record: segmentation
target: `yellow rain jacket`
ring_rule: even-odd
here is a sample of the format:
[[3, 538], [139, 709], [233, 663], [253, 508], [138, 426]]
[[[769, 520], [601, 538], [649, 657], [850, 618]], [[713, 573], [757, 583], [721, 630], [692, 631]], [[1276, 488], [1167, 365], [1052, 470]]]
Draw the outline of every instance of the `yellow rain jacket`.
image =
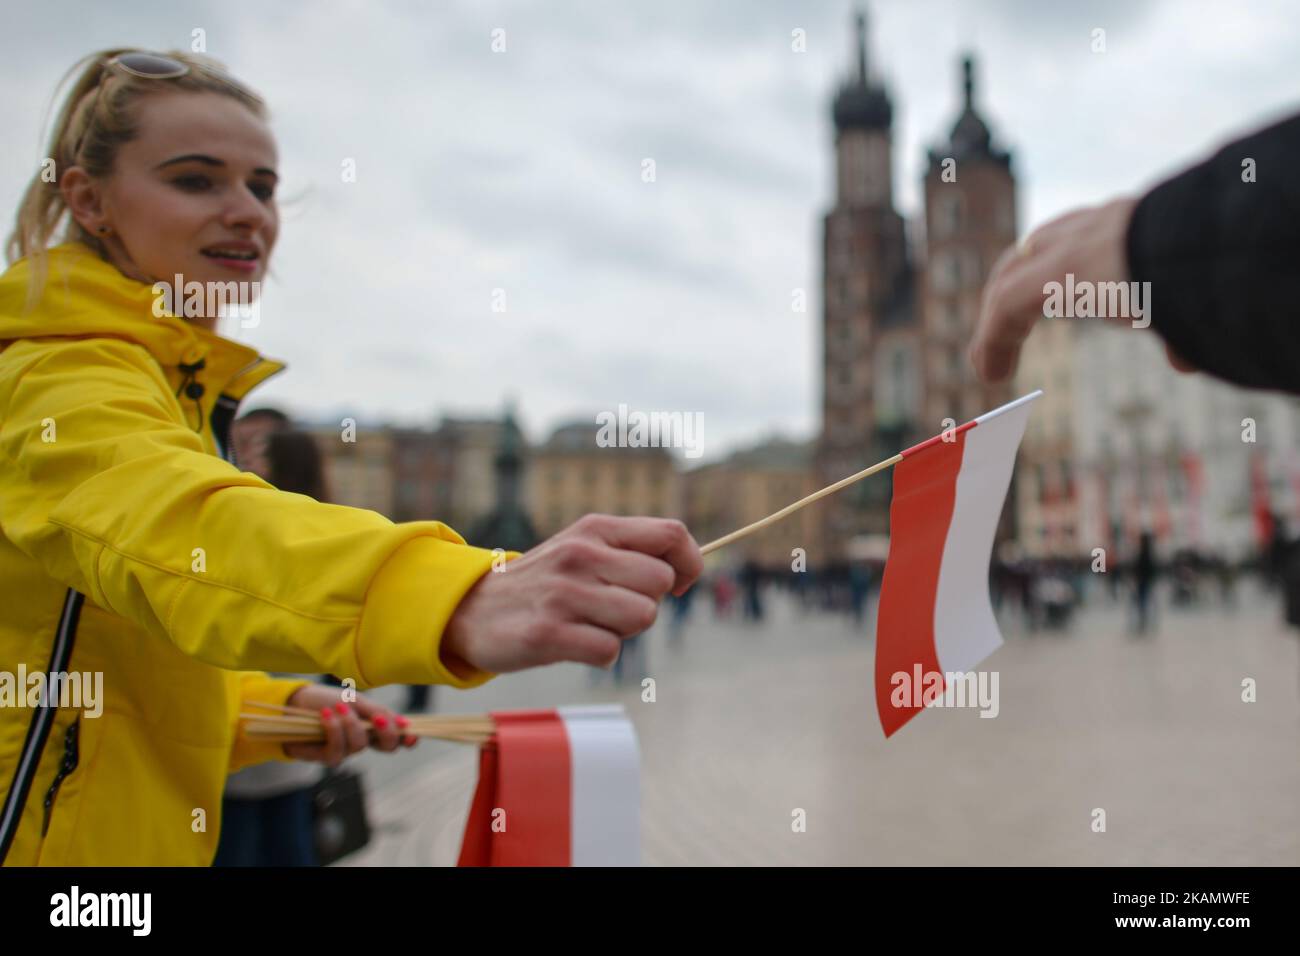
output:
[[[278, 744], [242, 738], [236, 716], [248, 700], [281, 703], [303, 682], [277, 680], [249, 669], [353, 676], [362, 687], [396, 683], [482, 684], [493, 675], [451, 671], [439, 654], [440, 635], [460, 599], [492, 565], [493, 551], [467, 546], [457, 533], [436, 520], [395, 524], [376, 512], [328, 504], [277, 489], [231, 463], [228, 431], [242, 397], [285, 365], [172, 315], [155, 316], [153, 288], [125, 277], [81, 244], [69, 243], [50, 250], [49, 276], [37, 306], [24, 313], [29, 264], [22, 259], [0, 277], [0, 792], [0, 862], [23, 865], [210, 865], [216, 849], [224, 778], [243, 765], [286, 757]], [[30, 676], [42, 671], [84, 676], [46, 695], [43, 706]], [[90, 702], [73, 687], [93, 691], [94, 674], [102, 674], [102, 701]], [[14, 687], [24, 670], [28, 686]]]

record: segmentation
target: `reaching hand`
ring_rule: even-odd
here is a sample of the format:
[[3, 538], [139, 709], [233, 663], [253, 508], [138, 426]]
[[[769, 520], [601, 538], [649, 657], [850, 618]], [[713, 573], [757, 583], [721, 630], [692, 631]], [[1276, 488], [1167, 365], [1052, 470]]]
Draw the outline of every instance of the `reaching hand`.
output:
[[483, 576], [460, 603], [447, 626], [440, 648], [444, 662], [455, 671], [462, 662], [489, 672], [507, 672], [566, 660], [608, 668], [617, 659], [621, 640], [644, 631], [656, 621], [658, 601], [670, 591], [679, 596], [695, 582], [704, 567], [698, 545], [680, 521], [659, 518], [588, 515], [524, 555]]
[[[969, 354], [978, 376], [988, 382], [1004, 381], [1015, 371], [1022, 345], [1043, 313], [1046, 283], [1065, 281], [1066, 273], [1073, 273], [1076, 282], [1130, 282], [1125, 240], [1136, 200], [1124, 197], [1101, 206], [1075, 210], [1048, 223], [1031, 233], [1020, 246], [1007, 249], [996, 263], [985, 286], [981, 312]], [[1169, 351], [1170, 362], [1181, 371], [1191, 370], [1191, 366]], [[1128, 317], [1116, 316], [1120, 321], [1128, 321]]]

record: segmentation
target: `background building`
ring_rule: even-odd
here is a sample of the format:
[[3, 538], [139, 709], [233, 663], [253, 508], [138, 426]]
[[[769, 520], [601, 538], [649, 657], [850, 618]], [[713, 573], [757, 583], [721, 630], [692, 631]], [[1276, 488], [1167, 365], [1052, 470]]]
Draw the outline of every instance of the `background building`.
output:
[[[813, 444], [774, 438], [750, 448], [737, 451], [724, 460], [690, 470], [681, 477], [684, 519], [695, 537], [702, 545], [769, 515], [817, 490], [817, 478], [812, 468]], [[821, 536], [822, 518], [818, 511], [821, 501], [727, 547], [728, 560], [752, 559], [770, 568], [790, 567], [794, 548], [803, 548], [811, 567], [824, 552]]]
[[332, 494], [339, 503], [375, 510], [397, 521], [437, 519], [465, 534], [494, 509], [498, 496], [496, 459], [507, 428], [511, 430], [522, 469], [525, 465], [528, 445], [512, 418], [475, 418], [444, 416], [434, 429], [359, 425], [355, 430], [355, 441], [343, 441], [341, 428], [331, 424], [308, 427], [322, 449]]
[[[824, 218], [823, 259], [822, 426], [814, 458], [817, 481], [824, 487], [943, 429], [947, 417], [959, 424], [1010, 399], [1008, 386], [985, 386], [977, 380], [964, 354], [978, 315], [982, 287], [998, 255], [1016, 240], [1015, 184], [1009, 153], [995, 146], [988, 125], [975, 109], [974, 62], [969, 55], [962, 60], [962, 107], [945, 142], [931, 152], [923, 186], [923, 221], [912, 225], [922, 238], [909, 245], [908, 225], [894, 208], [892, 184], [892, 105], [888, 93], [868, 67], [865, 17], [857, 18], [857, 74], [834, 97], [836, 192], [834, 205]], [[866, 481], [842, 491], [817, 506], [823, 518], [822, 538], [830, 549], [821, 560], [836, 560], [855, 536], [888, 532], [889, 481]]]
[[974, 60], [968, 55], [962, 61], [963, 109], [952, 127], [947, 142], [931, 152], [924, 180], [925, 214], [924, 262], [919, 290], [923, 396], [921, 432], [925, 438], [942, 430], [944, 417], [960, 424], [1013, 398], [1011, 385], [986, 385], [977, 379], [965, 353], [978, 319], [983, 288], [996, 260], [1016, 240], [1016, 194], [1010, 154], [994, 146], [988, 126], [974, 107]]
[[678, 472], [674, 457], [665, 449], [654, 447], [639, 448], [599, 447], [596, 443], [598, 429], [593, 418], [557, 428], [547, 441], [533, 450], [525, 482], [525, 503], [540, 536], [544, 538], [557, 532], [589, 512], [681, 518]]
[[355, 437], [355, 441], [344, 441], [345, 432], [341, 424], [310, 425], [306, 430], [315, 438], [321, 451], [330, 493], [335, 503], [373, 510], [390, 517], [394, 510], [393, 456], [394, 452], [393, 434], [387, 427], [365, 428], [359, 425], [347, 437]]
[[[824, 486], [893, 453], [915, 428], [917, 354], [915, 337], [910, 330], [890, 336], [891, 329], [914, 326], [913, 277], [904, 220], [893, 207], [892, 158], [892, 103], [886, 90], [868, 67], [865, 16], [857, 18], [857, 74], [838, 91], [831, 106], [835, 129], [836, 199], [823, 224], [822, 428], [815, 456], [816, 475]], [[832, 496], [820, 505], [827, 540], [834, 547], [860, 532], [886, 530], [888, 493], [879, 482], [864, 482]], [[879, 417], [875, 399], [878, 389], [888, 404], [883, 422]], [[883, 358], [890, 377], [878, 380], [875, 366]], [[832, 556], [813, 555], [815, 564]]]
[[[1080, 328], [1078, 320], [1042, 318], [1023, 348], [1013, 391], [1018, 395], [1042, 388], [1043, 394], [1028, 419], [1020, 450], [1011, 500], [1016, 508], [1019, 544], [1030, 557], [1073, 556], [1090, 551], [1082, 525], [1080, 494], [1093, 485], [1079, 485], [1081, 473], [1076, 464], [1079, 416], [1084, 413], [1080, 405], [1086, 398], [1082, 386], [1077, 351]], [[1100, 539], [1094, 546], [1107, 546]]]
[[1170, 365], [1160, 340], [1149, 333], [1091, 319], [1043, 320], [1028, 340], [1017, 383], [1021, 389], [1044, 388], [1049, 402], [1031, 418], [1022, 450], [1024, 462], [1018, 500], [1024, 545], [1030, 554], [1078, 556], [1101, 546], [1124, 557], [1143, 529], [1152, 531], [1165, 554], [1186, 548], [1240, 560], [1258, 551], [1270, 534], [1270, 517], [1294, 524], [1300, 516], [1300, 487], [1295, 479], [1300, 463], [1300, 402], [1287, 395], [1240, 389], [1205, 375], [1177, 373]]

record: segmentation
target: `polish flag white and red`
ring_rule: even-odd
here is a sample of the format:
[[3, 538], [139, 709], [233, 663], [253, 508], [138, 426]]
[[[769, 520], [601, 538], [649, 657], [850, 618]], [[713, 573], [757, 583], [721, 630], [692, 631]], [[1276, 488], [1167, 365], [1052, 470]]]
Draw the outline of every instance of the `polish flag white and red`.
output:
[[640, 862], [640, 784], [639, 753], [635, 731], [620, 704], [491, 713], [497, 728], [491, 741], [481, 749], [479, 779], [467, 822], [458, 866], [638, 866]]
[[[970, 672], [1003, 642], [989, 595], [989, 567], [994, 538], [1032, 401], [1042, 395], [1041, 389], [906, 450], [894, 468], [889, 550], [882, 583], [877, 622], [875, 674], [877, 708], [887, 738], [936, 699], [948, 684], [944, 674]], [[927, 678], [927, 694], [896, 694], [903, 683], [913, 687], [919, 678]]]

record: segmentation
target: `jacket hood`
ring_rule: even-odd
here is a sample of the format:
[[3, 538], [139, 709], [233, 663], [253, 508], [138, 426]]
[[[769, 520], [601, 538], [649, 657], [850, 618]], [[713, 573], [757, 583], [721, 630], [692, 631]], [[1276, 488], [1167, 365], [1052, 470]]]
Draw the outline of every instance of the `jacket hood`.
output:
[[27, 258], [16, 261], [0, 278], [0, 350], [16, 339], [111, 337], [143, 345], [165, 369], [205, 361], [208, 368], [223, 377], [230, 376], [223, 386], [239, 376], [238, 394], [285, 368], [285, 363], [261, 356], [255, 349], [226, 338], [172, 314], [155, 315], [155, 294], [152, 286], [127, 277], [80, 242], [71, 242], [48, 249], [48, 274], [39, 298], [30, 309], [26, 308], [31, 265]]

